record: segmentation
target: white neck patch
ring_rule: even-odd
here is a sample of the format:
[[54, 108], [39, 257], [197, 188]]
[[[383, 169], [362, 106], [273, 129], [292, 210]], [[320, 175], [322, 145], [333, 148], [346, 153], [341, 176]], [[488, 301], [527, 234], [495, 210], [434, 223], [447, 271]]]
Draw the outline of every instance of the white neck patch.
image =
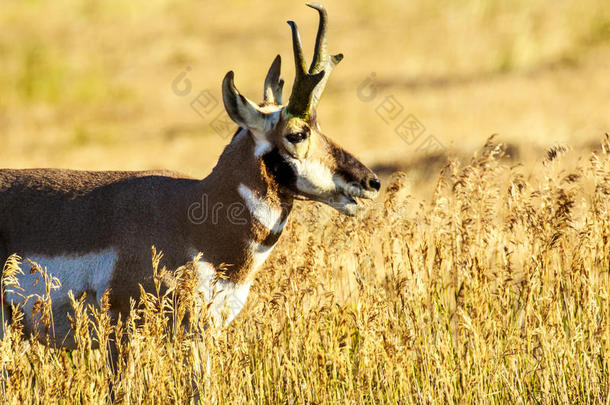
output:
[[239, 184], [238, 188], [238, 192], [244, 201], [248, 209], [254, 218], [263, 226], [275, 233], [280, 233], [285, 225], [285, 220], [282, 222], [282, 210], [279, 208], [271, 206], [266, 200], [257, 196], [253, 191], [243, 184]]
[[270, 152], [272, 150], [272, 146], [270, 142], [266, 140], [260, 140], [258, 139], [254, 142], [256, 143], [254, 151], [254, 157], [259, 158], [266, 153]]
[[249, 251], [252, 258], [252, 266], [251, 271], [254, 275], [254, 273], [266, 260], [272, 251], [275, 245], [269, 246], [263, 245], [257, 242], [251, 241], [249, 247]]
[[239, 313], [245, 304], [248, 296], [251, 284], [251, 280], [237, 284], [229, 280], [219, 278], [215, 268], [211, 263], [207, 262], [202, 259], [197, 263], [198, 289], [203, 295], [205, 301], [208, 305], [208, 313], [210, 317], [211, 324], [216, 327], [220, 327], [228, 325]]

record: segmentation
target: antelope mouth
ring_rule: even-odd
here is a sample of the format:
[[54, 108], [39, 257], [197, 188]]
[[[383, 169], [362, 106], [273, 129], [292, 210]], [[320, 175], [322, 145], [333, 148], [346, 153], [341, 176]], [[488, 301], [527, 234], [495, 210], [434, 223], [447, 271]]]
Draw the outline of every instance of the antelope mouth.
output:
[[350, 216], [354, 216], [360, 212], [365, 208], [361, 200], [368, 199], [366, 200], [374, 199], [378, 193], [359, 189], [351, 192], [343, 189], [338, 195], [337, 201], [334, 201], [332, 204], [328, 204], [343, 214]]
[[369, 200], [375, 198], [378, 193], [363, 190], [359, 190], [355, 192], [350, 192], [346, 190], [337, 190], [337, 192], [324, 194], [325, 195], [315, 195], [301, 192], [300, 195], [306, 199], [323, 203], [335, 209], [341, 213], [348, 216], [355, 216], [365, 208], [365, 207], [361, 200]]
[[359, 202], [356, 197], [346, 194], [341, 194], [341, 201], [334, 207], [340, 212], [346, 215], [351, 216], [355, 216], [359, 212], [363, 210], [363, 206]]

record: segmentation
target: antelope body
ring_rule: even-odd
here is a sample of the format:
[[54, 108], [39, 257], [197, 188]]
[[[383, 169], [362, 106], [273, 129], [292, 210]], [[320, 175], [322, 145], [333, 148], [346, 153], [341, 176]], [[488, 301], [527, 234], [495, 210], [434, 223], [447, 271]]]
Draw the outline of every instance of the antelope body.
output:
[[[61, 281], [61, 288], [52, 292], [55, 340], [68, 348], [73, 346], [67, 314], [72, 310], [67, 296], [70, 289], [77, 298], [84, 292], [92, 303], [98, 303], [102, 294], [109, 288], [112, 315], [128, 315], [130, 298], [138, 296], [140, 283], [148, 290], [152, 287], [150, 248], [154, 245], [164, 253], [163, 264], [170, 268], [178, 267], [202, 253], [198, 266], [199, 288], [211, 305], [214, 319], [229, 323], [242, 308], [257, 270], [271, 252], [286, 225], [295, 197], [327, 203], [346, 215], [354, 215], [360, 207], [354, 197], [374, 198], [380, 187], [379, 179], [354, 157], [323, 135], [317, 122], [315, 108], [331, 71], [343, 56], [329, 56], [326, 50], [326, 11], [320, 4], [307, 4], [319, 12], [320, 22], [312, 66], [306, 70], [297, 26], [290, 22], [297, 73], [288, 105], [282, 105], [279, 54], [269, 69], [264, 86], [264, 101], [260, 106], [242, 96], [233, 85], [233, 72], [229, 72], [223, 81], [223, 100], [228, 114], [240, 127], [223, 152], [211, 174], [202, 180], [167, 171], [121, 172], [95, 172], [52, 169], [0, 170], [0, 260], [2, 264], [12, 252], [38, 263]], [[34, 275], [25, 273], [19, 280], [25, 295], [43, 292], [43, 283], [35, 284]], [[24, 304], [23, 297], [6, 292], [3, 311], [8, 314], [10, 304]], [[33, 330], [32, 301], [25, 306], [25, 328]], [[216, 271], [221, 264], [229, 264], [226, 279], [216, 280]]]

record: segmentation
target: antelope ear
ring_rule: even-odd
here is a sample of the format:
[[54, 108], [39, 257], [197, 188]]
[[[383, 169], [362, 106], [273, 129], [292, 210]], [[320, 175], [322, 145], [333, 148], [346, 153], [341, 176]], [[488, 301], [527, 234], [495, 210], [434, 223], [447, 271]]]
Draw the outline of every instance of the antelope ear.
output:
[[224, 106], [230, 118], [241, 127], [253, 130], [259, 133], [265, 133], [268, 129], [268, 122], [266, 114], [261, 111], [257, 105], [243, 96], [236, 88], [234, 84], [234, 71], [229, 71], [224, 77], [222, 85], [222, 91]]
[[264, 102], [267, 104], [273, 104], [282, 105], [282, 92], [284, 81], [280, 76], [281, 66], [281, 59], [280, 55], [277, 55], [268, 71], [265, 81], [264, 88]]

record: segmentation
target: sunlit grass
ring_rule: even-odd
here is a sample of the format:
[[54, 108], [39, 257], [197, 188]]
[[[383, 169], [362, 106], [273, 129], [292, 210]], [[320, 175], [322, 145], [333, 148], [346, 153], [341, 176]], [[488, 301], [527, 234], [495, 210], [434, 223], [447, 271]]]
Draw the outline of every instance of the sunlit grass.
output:
[[[465, 166], [452, 162], [438, 180], [433, 200], [426, 202], [411, 198], [408, 177], [397, 173], [385, 190], [384, 198], [357, 219], [343, 217], [316, 205], [299, 206], [273, 255], [258, 277], [243, 313], [222, 332], [196, 326], [184, 330], [180, 321], [192, 304], [193, 270], [188, 265], [177, 272], [178, 288], [167, 294], [150, 292], [118, 328], [119, 335], [130, 338], [119, 345], [118, 375], [113, 386], [120, 403], [187, 402], [199, 392], [203, 403], [368, 402], [383, 403], [512, 402], [607, 403], [609, 392], [610, 297], [609, 198], [610, 159], [605, 151], [587, 157], [574, 171], [564, 171], [560, 163], [566, 148], [553, 148], [533, 175], [502, 162], [503, 148], [491, 141]], [[101, 311], [83, 307], [75, 300], [75, 335], [80, 349], [69, 352], [47, 348], [24, 337], [17, 319], [0, 347], [5, 400], [11, 403], [54, 402], [61, 398], [68, 403], [106, 401], [112, 374], [103, 354], [91, 349], [92, 339], [105, 343], [113, 327]], [[160, 286], [166, 273], [155, 265], [155, 278]], [[91, 322], [84, 313], [98, 313]]]

